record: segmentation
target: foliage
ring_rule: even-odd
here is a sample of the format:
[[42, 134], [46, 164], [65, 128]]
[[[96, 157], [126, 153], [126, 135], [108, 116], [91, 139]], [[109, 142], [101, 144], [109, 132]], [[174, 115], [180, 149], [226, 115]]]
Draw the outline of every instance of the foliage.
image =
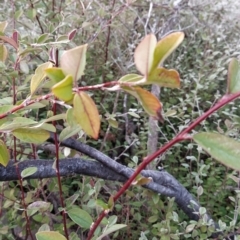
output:
[[[1, 184], [4, 199], [3, 208], [7, 219], [0, 229], [1, 234], [10, 239], [10, 228], [15, 230], [16, 225], [22, 227], [18, 236], [23, 236], [25, 223], [28, 234], [33, 234], [27, 229], [38, 230], [37, 239], [55, 239], [58, 231], [70, 239], [83, 239], [93, 220], [102, 215], [102, 223], [95, 221], [95, 238], [114, 232], [113, 238], [166, 239], [195, 238], [204, 239], [211, 235], [211, 226], [203, 219], [206, 209], [219, 220], [220, 229], [227, 232], [233, 229], [239, 220], [238, 211], [239, 194], [237, 190], [227, 191], [227, 187], [239, 182], [237, 171], [231, 171], [213, 161], [202, 149], [227, 166], [238, 170], [238, 148], [239, 108], [232, 104], [218, 112], [215, 111], [239, 96], [239, 64], [237, 59], [232, 60], [229, 67], [227, 84], [223, 82], [226, 78], [226, 63], [229, 58], [238, 54], [232, 46], [235, 40], [231, 29], [225, 29], [223, 24], [219, 32], [213, 28], [200, 29], [201, 24], [210, 19], [209, 25], [217, 23], [208, 16], [217, 17], [218, 5], [210, 8], [214, 15], [204, 13], [208, 6], [200, 5], [182, 6], [181, 26], [186, 27], [191, 20], [190, 13], [197, 19], [199, 29], [186, 29], [186, 38], [175, 54], [169, 55], [183, 40], [183, 34], [180, 30], [163, 37], [155, 29], [168, 14], [175, 11], [174, 6], [167, 5], [167, 10], [161, 10], [162, 18], [156, 16], [157, 11], [165, 4], [152, 1], [149, 7], [144, 1], [140, 1], [140, 5], [133, 3], [127, 5], [113, 2], [109, 4], [104, 1], [83, 2], [82, 6], [78, 3], [68, 1], [56, 3], [52, 1], [51, 6], [42, 1], [30, 4], [28, 8], [23, 2], [14, 3], [13, 16], [6, 9], [11, 9], [7, 0], [2, 7], [3, 17], [1, 25], [0, 65], [2, 78], [0, 106], [0, 161], [5, 167], [11, 157], [16, 161], [42, 156], [41, 150], [36, 150], [36, 144], [41, 144], [49, 138], [49, 132], [58, 133], [61, 141], [73, 136], [114, 156], [113, 150], [123, 146], [124, 162], [133, 168], [138, 167], [136, 172], [117, 194], [127, 191], [116, 203], [116, 185], [85, 177], [60, 180], [59, 173], [57, 179], [49, 180], [24, 180], [24, 178], [34, 173], [36, 169], [30, 168], [19, 174], [19, 183]], [[198, 213], [201, 217], [198, 222], [189, 219], [176, 209], [173, 199], [166, 199], [146, 190], [141, 192], [140, 188], [129, 188], [131, 182], [138, 185], [146, 184], [149, 180], [140, 176], [140, 170], [156, 157], [181, 182], [194, 193], [205, 208]], [[160, 145], [172, 139], [165, 149], [161, 148], [154, 156], [150, 156], [141, 163], [141, 158], [146, 156], [147, 116], [141, 109], [161, 122], [166, 121], [159, 127]], [[157, 84], [164, 87], [179, 88], [181, 77], [181, 89], [173, 89], [161, 88], [161, 102], [150, 93], [145, 85]], [[55, 150], [55, 168], [57, 172], [60, 157], [75, 156], [75, 151], [65, 148], [62, 153], [56, 143]], [[193, 129], [190, 122], [200, 116], [194, 123], [194, 136], [185, 135]], [[126, 95], [114, 92], [120, 89], [129, 94], [127, 104], [124, 99]], [[128, 131], [126, 121], [132, 121], [135, 128]], [[219, 96], [227, 85], [227, 94], [219, 101]], [[162, 38], [157, 44], [155, 35], [148, 32], [154, 32]], [[199, 144], [177, 142], [190, 139]], [[196, 133], [203, 131], [216, 131], [220, 133]], [[113, 213], [107, 219], [106, 215], [111, 209]], [[156, 8], [149, 17], [151, 6]], [[224, 153], [219, 155], [219, 145]], [[220, 16], [230, 9], [223, 9]], [[18, 209], [26, 209], [20, 215]], [[171, 144], [175, 144], [174, 150], [170, 149]], [[212, 153], [209, 144], [216, 150]], [[140, 74], [136, 74], [134, 63]], [[216, 108], [211, 108], [217, 100]], [[6, 211], [9, 207], [13, 207], [11, 211]], [[204, 114], [209, 108], [213, 110]], [[227, 41], [232, 41], [228, 47]], [[217, 195], [219, 203], [215, 202]], [[25, 216], [26, 222], [21, 222]], [[62, 216], [58, 212], [59, 206]], [[103, 208], [103, 215], [99, 214]], [[46, 205], [49, 200], [52, 204]], [[198, 11], [198, 16], [193, 15]]]

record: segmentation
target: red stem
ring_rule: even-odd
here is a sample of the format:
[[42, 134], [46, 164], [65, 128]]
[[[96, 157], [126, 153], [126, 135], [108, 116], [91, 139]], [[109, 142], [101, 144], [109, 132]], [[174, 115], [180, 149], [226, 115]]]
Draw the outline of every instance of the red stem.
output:
[[[215, 105], [201, 116], [199, 117], [186, 128], [179, 133], [170, 141], [160, 148], [159, 150], [145, 158], [142, 163], [141, 163], [133, 174], [122, 187], [116, 194], [113, 198], [114, 202], [129, 188], [132, 183], [144, 168], [157, 157], [166, 151], [171, 147], [177, 143], [184, 140], [191, 139], [191, 137], [187, 134], [192, 130], [200, 123], [213, 113], [230, 102], [234, 100], [239, 97], [240, 97], [240, 92], [237, 93], [224, 95]], [[107, 211], [102, 211], [102, 212], [97, 220], [93, 225], [90, 231], [89, 232], [87, 240], [90, 240], [101, 221], [101, 220], [98, 219], [102, 219], [107, 215]]]

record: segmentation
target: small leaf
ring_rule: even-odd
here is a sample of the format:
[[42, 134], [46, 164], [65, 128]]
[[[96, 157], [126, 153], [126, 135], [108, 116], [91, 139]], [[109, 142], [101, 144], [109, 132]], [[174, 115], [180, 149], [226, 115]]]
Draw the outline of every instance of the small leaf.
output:
[[65, 77], [65, 76], [61, 68], [51, 67], [53, 68], [49, 68], [45, 69], [45, 72], [48, 77], [56, 83], [57, 83], [64, 79]]
[[113, 210], [114, 206], [114, 199], [112, 195], [111, 195], [108, 201], [108, 208], [111, 212]]
[[42, 49], [40, 48], [29, 48], [25, 49], [21, 51], [18, 52], [18, 56], [25, 57], [27, 54], [32, 53], [37, 53], [42, 51]]
[[33, 126], [32, 125], [37, 123], [37, 122], [31, 119], [22, 117], [16, 117], [12, 120], [14, 121], [7, 122], [1, 125], [0, 127], [0, 131], [5, 131], [5, 132], [14, 130], [18, 128], [29, 126]]
[[108, 203], [107, 205], [103, 200], [99, 199], [98, 198], [95, 202], [98, 207], [99, 205], [102, 209], [107, 210], [109, 209]]
[[21, 177], [24, 178], [32, 175], [37, 172], [38, 168], [37, 170], [37, 167], [29, 167], [25, 169], [21, 172]]
[[152, 67], [150, 72], [152, 71], [163, 64], [164, 60], [178, 47], [183, 40], [184, 38], [184, 33], [182, 32], [175, 32], [166, 36], [157, 43], [154, 53], [154, 57]]
[[49, 38], [49, 33], [45, 33], [43, 34], [37, 39], [37, 43], [42, 43], [46, 42]]
[[194, 223], [195, 224], [191, 224], [187, 226], [185, 232], [188, 233], [192, 231], [193, 231], [194, 227], [195, 229], [196, 224]]
[[123, 83], [132, 83], [136, 84], [143, 79], [143, 76], [136, 74], [128, 74], [124, 76], [119, 79], [118, 82]]
[[164, 115], [165, 117], [169, 117], [173, 116], [177, 114], [177, 111], [175, 110], [171, 110], [167, 111]]
[[5, 30], [8, 24], [8, 22], [6, 21], [2, 22], [0, 22], [0, 32], [3, 33], [4, 33]]
[[0, 140], [0, 164], [1, 164], [5, 167], [6, 167], [10, 159], [9, 151], [8, 150], [6, 146], [2, 140]]
[[180, 86], [180, 78], [179, 73], [175, 70], [172, 69], [168, 70], [164, 68], [156, 68], [150, 73], [147, 79], [147, 84], [155, 84], [164, 87], [175, 88], [179, 88]]
[[105, 231], [104, 232], [104, 233], [99, 236], [96, 240], [100, 240], [104, 237], [114, 232], [127, 226], [128, 225], [122, 224], [117, 224], [113, 225], [110, 227]]
[[100, 127], [100, 119], [98, 111], [96, 106], [94, 102], [90, 96], [86, 93], [84, 92], [80, 92], [76, 94], [75, 95], [73, 103], [73, 111], [75, 118], [86, 134], [96, 139], [98, 138]]
[[13, 39], [6, 36], [1, 36], [0, 34], [0, 39], [8, 43], [16, 49], [18, 49], [18, 45], [17, 44]]
[[32, 78], [31, 81], [30, 87], [31, 91], [31, 95], [33, 95], [36, 91], [41, 83], [45, 77], [46, 76], [45, 69], [52, 67], [52, 63], [51, 62], [48, 62], [44, 63], [38, 66], [36, 70], [35, 69], [35, 73]]
[[73, 29], [69, 34], [68, 32], [68, 39], [71, 40], [75, 37], [77, 29]]
[[36, 18], [37, 13], [36, 9], [32, 8], [31, 7], [28, 11], [27, 9], [26, 15], [32, 20], [34, 20], [35, 16]]
[[52, 87], [52, 91], [53, 93], [57, 98], [66, 102], [66, 101], [70, 101], [73, 97], [72, 86], [73, 88], [73, 77], [71, 75], [67, 75], [64, 79], [56, 84]]
[[74, 206], [69, 210], [67, 212], [69, 216], [74, 222], [80, 226], [85, 229], [89, 229], [93, 221], [91, 217], [88, 212], [85, 211], [76, 206]]
[[155, 49], [157, 42], [155, 35], [151, 34], [150, 34], [146, 36], [137, 47], [134, 54], [134, 61], [136, 66], [140, 73], [144, 75], [148, 75], [149, 72], [152, 67], [153, 62], [153, 58]]
[[79, 126], [75, 126], [73, 127], [69, 126], [65, 128], [61, 131], [61, 132], [59, 136], [59, 140], [60, 142], [64, 141], [64, 140], [69, 138], [77, 134], [81, 131], [81, 127]]
[[240, 152], [240, 142], [236, 141], [233, 139], [225, 136], [218, 133], [198, 133], [193, 136], [194, 141], [199, 145], [215, 159], [228, 167], [239, 171], [240, 169], [240, 160], [239, 156]]
[[107, 120], [110, 126], [114, 128], [118, 128], [118, 122], [114, 119], [111, 118], [107, 119]]
[[40, 144], [46, 141], [50, 136], [49, 132], [45, 130], [41, 129], [24, 128], [20, 128], [13, 131], [12, 132], [13, 135], [17, 138], [24, 142], [38, 144]]
[[60, 65], [65, 75], [72, 75], [74, 79], [74, 82], [78, 80], [84, 73], [85, 66], [86, 62], [86, 56], [87, 44], [80, 46], [64, 52], [61, 57], [60, 61]]
[[151, 177], [145, 178], [147, 177], [142, 177], [136, 181], [135, 185], [136, 185], [140, 186], [145, 185], [151, 182], [152, 182], [153, 179]]
[[239, 92], [240, 90], [240, 65], [237, 59], [233, 58], [230, 63], [229, 66], [228, 70], [227, 87], [227, 92], [228, 94], [233, 93]]
[[36, 235], [37, 240], [57, 240], [55, 239], [60, 240], [67, 240], [63, 235], [57, 232], [51, 231], [40, 231], [42, 232], [37, 232]]
[[5, 60], [6, 60], [8, 55], [8, 51], [5, 45], [4, 44], [0, 44], [0, 61], [5, 62]]

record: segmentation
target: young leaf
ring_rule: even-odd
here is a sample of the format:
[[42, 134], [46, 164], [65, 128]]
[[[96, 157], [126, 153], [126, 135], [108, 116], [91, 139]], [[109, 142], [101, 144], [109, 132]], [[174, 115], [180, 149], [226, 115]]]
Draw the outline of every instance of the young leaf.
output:
[[46, 42], [49, 38], [49, 33], [45, 33], [43, 34], [37, 39], [37, 43], [42, 43]]
[[85, 66], [86, 62], [86, 56], [87, 44], [80, 46], [64, 52], [61, 57], [60, 61], [60, 65], [65, 75], [72, 75], [74, 79], [74, 82], [78, 80], [84, 73]]
[[18, 49], [18, 45], [13, 39], [6, 36], [1, 36], [0, 34], [0, 39], [4, 41], [5, 42], [6, 42], [12, 46], [16, 49]]
[[239, 171], [240, 169], [240, 156], [239, 158], [240, 150], [240, 142], [236, 141], [233, 139], [225, 136], [218, 133], [198, 133], [193, 136], [194, 141], [199, 145], [215, 159], [228, 167]]
[[184, 37], [184, 33], [182, 32], [175, 32], [166, 36], [157, 43], [154, 53], [153, 62], [152, 67], [150, 72], [152, 71], [161, 65], [164, 61], [180, 44], [183, 41]]
[[233, 58], [230, 63], [229, 66], [228, 70], [227, 87], [227, 92], [228, 94], [233, 93], [239, 92], [240, 90], [240, 65], [237, 59]]
[[33, 175], [36, 171], [37, 173], [38, 168], [37, 170], [37, 167], [29, 167], [25, 169], [21, 172], [21, 177], [23, 178]]
[[37, 232], [36, 235], [36, 239], [39, 240], [57, 240], [55, 239], [60, 240], [67, 240], [63, 235], [58, 232], [52, 231], [44, 231], [40, 232]]
[[33, 76], [31, 80], [30, 88], [31, 92], [31, 95], [33, 95], [45, 77], [46, 76], [45, 69], [52, 67], [52, 63], [51, 62], [48, 62], [44, 63], [38, 66], [36, 70], [35, 69], [35, 74]]
[[45, 72], [48, 77], [56, 83], [57, 83], [64, 79], [65, 77], [65, 76], [61, 68], [51, 67], [53, 68], [49, 68], [45, 69]]
[[98, 111], [96, 106], [94, 102], [90, 96], [86, 93], [84, 92], [80, 92], [76, 94], [75, 94], [73, 102], [73, 111], [75, 118], [86, 134], [96, 139], [98, 138], [100, 127], [100, 119]]
[[50, 136], [49, 132], [45, 130], [41, 129], [27, 128], [20, 128], [13, 131], [12, 132], [13, 135], [17, 138], [24, 142], [38, 144], [40, 144], [46, 141]]
[[85, 211], [76, 206], [74, 206], [69, 210], [67, 212], [69, 216], [74, 222], [80, 226], [85, 229], [89, 229], [93, 221], [91, 217], [88, 212]]
[[104, 239], [102, 238], [118, 230], [127, 226], [128, 225], [122, 224], [115, 224], [110, 227], [106, 229], [108, 230], [104, 231], [104, 233], [99, 236], [96, 240], [99, 240]]
[[124, 76], [119, 79], [118, 82], [123, 83], [133, 83], [137, 84], [137, 82], [141, 81], [143, 78], [143, 76], [136, 74], [128, 74]]
[[5, 45], [4, 44], [0, 44], [0, 61], [5, 62], [5, 60], [6, 60], [8, 55], [8, 51]]
[[154, 53], [157, 42], [155, 35], [151, 34], [148, 34], [137, 47], [134, 54], [134, 61], [136, 66], [140, 73], [144, 75], [144, 76], [148, 75], [149, 72], [152, 67]]
[[8, 22], [6, 21], [2, 22], [0, 22], [0, 32], [3, 33], [4, 33], [5, 30], [8, 24]]
[[81, 127], [79, 126], [77, 126], [73, 127], [69, 126], [65, 128], [61, 131], [61, 132], [59, 136], [59, 141], [62, 142], [62, 141], [71, 137], [77, 134], [81, 131]]
[[153, 180], [151, 177], [145, 178], [147, 177], [141, 177], [141, 178], [135, 181], [134, 184], [135, 185], [136, 185], [140, 186], [145, 185], [149, 183]]
[[0, 164], [1, 164], [5, 167], [6, 167], [10, 159], [9, 151], [8, 150], [6, 146], [2, 140], [0, 140]]
[[180, 86], [180, 78], [179, 73], [175, 70], [172, 69], [168, 70], [164, 68], [157, 68], [153, 70], [149, 75], [146, 83], [149, 84], [155, 84], [164, 87], [175, 88], [179, 88]]
[[66, 102], [66, 101], [70, 101], [73, 97], [72, 89], [73, 85], [73, 77], [71, 75], [67, 75], [64, 79], [56, 84], [52, 87], [52, 91], [53, 93], [57, 98]]

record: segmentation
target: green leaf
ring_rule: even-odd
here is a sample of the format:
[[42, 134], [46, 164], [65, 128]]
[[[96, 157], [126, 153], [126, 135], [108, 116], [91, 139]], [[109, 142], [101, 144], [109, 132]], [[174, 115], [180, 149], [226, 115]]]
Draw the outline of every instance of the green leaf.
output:
[[38, 66], [36, 70], [35, 69], [35, 73], [32, 78], [31, 81], [30, 87], [31, 91], [31, 95], [33, 95], [36, 91], [43, 80], [46, 76], [45, 69], [52, 67], [52, 63], [51, 62], [47, 62], [45, 63], [44, 63]]
[[164, 87], [175, 88], [179, 88], [180, 86], [180, 78], [179, 73], [175, 70], [172, 69], [168, 70], [164, 68], [156, 68], [150, 73], [147, 79], [147, 84], [155, 84]]
[[31, 7], [28, 11], [27, 9], [26, 15], [32, 20], [34, 20], [35, 16], [36, 18], [37, 13], [36, 9], [32, 8]]
[[43, 34], [37, 39], [37, 43], [42, 43], [46, 42], [49, 38], [49, 33], [45, 33]]
[[153, 58], [157, 42], [156, 38], [154, 34], [150, 34], [146, 36], [137, 47], [134, 54], [134, 61], [136, 66], [140, 73], [144, 75], [145, 77], [149, 73], [153, 63]]
[[18, 128], [29, 126], [31, 126], [37, 123], [37, 122], [31, 119], [22, 117], [15, 117], [12, 122], [7, 122], [1, 125], [0, 127], [0, 131], [11, 131]]
[[69, 125], [69, 126], [73, 127], [77, 127], [75, 126], [78, 125], [78, 123], [75, 118], [74, 116], [74, 112], [73, 108], [69, 108], [67, 111], [66, 116], [66, 120]]
[[100, 118], [97, 107], [91, 97], [86, 93], [81, 91], [75, 95], [73, 103], [73, 111], [75, 118], [84, 131], [87, 135], [93, 137], [91, 138], [97, 139], [99, 134], [100, 126]]
[[137, 84], [139, 82], [143, 82], [141, 81], [143, 78], [143, 76], [136, 74], [128, 74], [122, 77], [117, 81], [120, 83], [132, 83]]
[[5, 45], [4, 44], [0, 44], [0, 61], [5, 62], [5, 60], [6, 60], [8, 55], [8, 51]]
[[73, 77], [71, 75], [67, 75], [64, 79], [56, 84], [52, 87], [52, 91], [55, 96], [61, 100], [65, 101], [70, 101], [73, 97], [72, 86], [73, 88]]
[[60, 61], [60, 65], [65, 75], [72, 75], [74, 79], [74, 82], [78, 80], [84, 73], [85, 66], [86, 62], [86, 58], [87, 44], [80, 46], [64, 52], [61, 57]]
[[5, 167], [6, 167], [10, 159], [9, 151], [8, 150], [6, 146], [2, 140], [0, 140], [0, 164], [1, 164]]
[[67, 240], [63, 235], [57, 232], [51, 231], [44, 231], [40, 232], [37, 232], [36, 235], [37, 240]]
[[104, 233], [99, 236], [96, 240], [100, 240], [104, 237], [110, 234], [123, 228], [127, 226], [126, 224], [117, 224], [113, 225], [110, 227], [105, 231], [104, 232]]
[[107, 210], [109, 209], [108, 203], [107, 205], [103, 200], [99, 199], [98, 199], [96, 200], [95, 201], [96, 205], [101, 207], [102, 209]]
[[77, 134], [81, 131], [81, 127], [78, 125], [73, 127], [69, 126], [67, 127], [62, 130], [59, 136], [59, 141], [62, 142], [62, 141], [71, 137]]
[[166, 36], [157, 43], [154, 53], [154, 57], [152, 67], [150, 72], [151, 72], [158, 67], [160, 67], [163, 63], [166, 58], [178, 47], [183, 40], [184, 38], [184, 33], [182, 32], [175, 32]]
[[233, 139], [217, 133], [198, 133], [193, 136], [194, 141], [199, 145], [215, 159], [228, 167], [239, 171], [240, 169], [240, 159], [239, 155], [240, 151], [240, 142], [233, 140]]
[[6, 21], [2, 22], [0, 22], [0, 32], [3, 33], [4, 33], [5, 30], [8, 24], [8, 22]]
[[38, 144], [40, 144], [46, 141], [50, 136], [49, 132], [45, 130], [41, 129], [25, 128], [19, 128], [13, 131], [12, 132], [12, 133], [15, 137], [24, 142]]
[[230, 63], [229, 66], [228, 70], [227, 87], [227, 92], [228, 94], [233, 93], [239, 92], [240, 90], [240, 65], [237, 59], [233, 58]]
[[0, 114], [2, 114], [6, 113], [12, 109], [13, 107], [13, 105], [2, 105], [4, 106], [0, 106]]
[[35, 53], [40, 52], [43, 50], [40, 48], [30, 48], [29, 46], [29, 48], [22, 50], [18, 52], [19, 57], [24, 57], [28, 54], [31, 53]]
[[45, 69], [45, 72], [48, 77], [56, 83], [57, 83], [64, 79], [65, 77], [65, 76], [62, 69], [61, 68], [51, 67], [53, 68], [49, 68]]
[[195, 229], [196, 224], [194, 223], [195, 224], [191, 224], [187, 226], [185, 231], [187, 232], [185, 233], [188, 233], [192, 231], [193, 231], [194, 227]]
[[74, 222], [80, 226], [85, 229], [89, 229], [93, 222], [93, 221], [91, 217], [88, 212], [85, 211], [76, 206], [74, 206], [69, 210], [67, 212], [69, 216]]
[[38, 168], [37, 170], [37, 167], [29, 167], [25, 169], [21, 172], [21, 177], [23, 178], [33, 175], [36, 171], [37, 173]]

